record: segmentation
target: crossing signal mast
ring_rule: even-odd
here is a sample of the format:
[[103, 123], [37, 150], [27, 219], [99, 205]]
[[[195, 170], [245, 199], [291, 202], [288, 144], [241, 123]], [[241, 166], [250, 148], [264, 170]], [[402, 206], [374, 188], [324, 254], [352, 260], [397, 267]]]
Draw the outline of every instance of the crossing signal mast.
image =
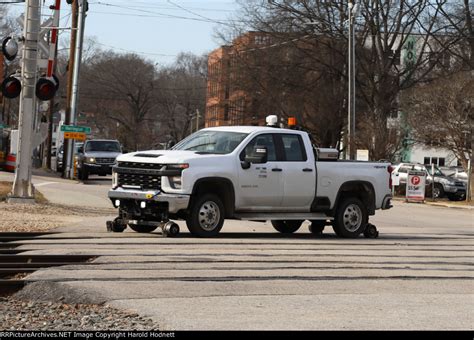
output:
[[[35, 122], [37, 111], [37, 100], [44, 101], [51, 100], [55, 95], [59, 86], [59, 81], [53, 74], [54, 58], [58, 33], [60, 0], [54, 0], [55, 4], [50, 7], [54, 12], [54, 17], [45, 22], [47, 27], [41, 28], [41, 0], [26, 0], [23, 36], [17, 40], [13, 37], [6, 37], [2, 42], [2, 52], [7, 62], [11, 62], [17, 57], [19, 50], [19, 43], [23, 45], [21, 64], [21, 72], [18, 71], [6, 77], [0, 85], [3, 96], [10, 99], [20, 97], [19, 122], [19, 144], [15, 176], [12, 193], [10, 194], [9, 201], [23, 203], [34, 202], [34, 191], [31, 181], [32, 159], [33, 149], [40, 145], [45, 136], [43, 126], [39, 127]], [[49, 44], [44, 41], [45, 32], [51, 32]], [[38, 77], [39, 67], [48, 70], [44, 75]], [[41, 58], [41, 55], [46, 56], [46, 60]]]

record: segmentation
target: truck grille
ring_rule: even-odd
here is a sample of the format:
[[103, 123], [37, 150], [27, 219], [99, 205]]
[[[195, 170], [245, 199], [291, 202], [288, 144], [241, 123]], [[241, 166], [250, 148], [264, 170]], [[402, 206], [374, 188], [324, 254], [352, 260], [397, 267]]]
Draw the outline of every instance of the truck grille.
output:
[[96, 158], [96, 164], [114, 164], [115, 162], [115, 158]]
[[[124, 162], [119, 162], [117, 170], [117, 175], [118, 183], [117, 183], [119, 187], [128, 186], [139, 187], [143, 190], [161, 190], [161, 175], [152, 173], [163, 168], [163, 165], [157, 164], [142, 163]], [[143, 172], [139, 171], [143, 169]]]
[[152, 175], [144, 174], [126, 174], [122, 173], [118, 175], [118, 183], [119, 187], [128, 186], [139, 187], [144, 190], [161, 190], [161, 176]]

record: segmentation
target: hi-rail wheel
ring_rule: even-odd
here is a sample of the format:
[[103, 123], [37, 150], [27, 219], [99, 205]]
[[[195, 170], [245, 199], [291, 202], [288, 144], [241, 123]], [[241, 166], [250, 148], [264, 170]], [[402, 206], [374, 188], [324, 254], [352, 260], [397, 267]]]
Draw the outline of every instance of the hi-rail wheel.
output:
[[118, 233], [123, 232], [126, 228], [127, 226], [119, 216], [112, 221], [107, 221], [106, 224], [108, 233], [109, 232], [113, 232]]
[[163, 236], [170, 237], [175, 237], [179, 234], [180, 230], [179, 226], [175, 223], [170, 221], [163, 225], [162, 230]]

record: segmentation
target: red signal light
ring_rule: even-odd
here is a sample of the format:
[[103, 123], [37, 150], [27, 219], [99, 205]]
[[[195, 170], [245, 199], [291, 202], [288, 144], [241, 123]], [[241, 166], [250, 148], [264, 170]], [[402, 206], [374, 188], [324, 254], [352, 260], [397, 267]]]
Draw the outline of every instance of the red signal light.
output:
[[3, 96], [7, 98], [12, 99], [17, 97], [20, 95], [22, 87], [21, 83], [19, 79], [13, 76], [8, 76], [10, 77], [5, 78], [1, 85], [1, 91]]
[[40, 78], [37, 83], [36, 86], [36, 95], [40, 100], [45, 101], [50, 100], [54, 97], [56, 92], [58, 88], [58, 84], [54, 78]]

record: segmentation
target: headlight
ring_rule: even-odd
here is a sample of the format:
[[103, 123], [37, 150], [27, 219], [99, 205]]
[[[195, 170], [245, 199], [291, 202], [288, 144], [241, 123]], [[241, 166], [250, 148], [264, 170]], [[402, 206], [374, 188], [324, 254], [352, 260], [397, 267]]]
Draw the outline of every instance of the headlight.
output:
[[172, 176], [168, 177], [170, 184], [173, 189], [181, 189], [182, 187], [182, 177], [180, 176]]
[[116, 173], [115, 170], [112, 174], [112, 188], [114, 189], [118, 187], [118, 173]]
[[96, 163], [96, 159], [92, 157], [88, 158], [87, 157], [87, 162], [92, 164]]

